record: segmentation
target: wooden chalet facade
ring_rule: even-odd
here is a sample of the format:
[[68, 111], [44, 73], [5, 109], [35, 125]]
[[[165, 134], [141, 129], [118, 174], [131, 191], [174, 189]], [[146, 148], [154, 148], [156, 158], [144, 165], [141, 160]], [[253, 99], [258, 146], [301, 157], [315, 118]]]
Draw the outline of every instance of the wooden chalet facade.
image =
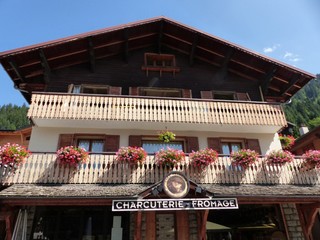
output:
[[[181, 239], [315, 239], [312, 232], [316, 212], [320, 205], [318, 171], [300, 171], [301, 158], [283, 168], [267, 165], [264, 156], [272, 150], [282, 149], [277, 132], [287, 125], [281, 103], [288, 101], [298, 90], [316, 76], [309, 73], [253, 52], [237, 45], [166, 18], [160, 17], [92, 32], [0, 53], [0, 61], [16, 87], [30, 104], [28, 115], [33, 124], [29, 147], [33, 153], [29, 159], [13, 173], [1, 165], [0, 218], [2, 237], [17, 239]], [[162, 147], [157, 139], [157, 132], [166, 129], [173, 131], [177, 137], [169, 146], [180, 148], [186, 153], [209, 147], [219, 151], [219, 159], [201, 172], [190, 163], [189, 158], [171, 170], [154, 165], [154, 149]], [[182, 173], [189, 186], [188, 191], [179, 201], [183, 202], [193, 199], [200, 209], [189, 208], [182, 210], [168, 208], [142, 211], [115, 211], [112, 207], [113, 200], [142, 201], [144, 205], [158, 199], [159, 206], [175, 200], [163, 190], [164, 180], [173, 173]], [[84, 164], [76, 171], [56, 164], [56, 150], [62, 146], [77, 145], [84, 142], [91, 153], [88, 163]], [[115, 161], [115, 152], [122, 146], [142, 146], [150, 152], [145, 162], [134, 167]], [[256, 150], [260, 155], [258, 162], [246, 170], [233, 167], [229, 156], [230, 152], [242, 148]], [[205, 206], [214, 198], [222, 199], [236, 199], [239, 209], [209, 209]]]

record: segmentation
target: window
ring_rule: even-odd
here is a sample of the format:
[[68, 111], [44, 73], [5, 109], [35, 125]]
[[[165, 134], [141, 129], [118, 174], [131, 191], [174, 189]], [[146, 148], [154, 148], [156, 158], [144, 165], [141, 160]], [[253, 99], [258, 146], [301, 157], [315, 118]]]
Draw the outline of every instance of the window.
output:
[[215, 92], [214, 90], [213, 94], [213, 98], [215, 99], [228, 100], [233, 100], [237, 99], [236, 96], [235, 92]]
[[147, 140], [142, 140], [142, 146], [147, 153], [154, 153], [160, 150], [161, 149], [165, 149], [169, 147], [175, 149], [180, 150], [184, 150], [183, 145], [183, 141], [180, 141], [165, 143], [157, 141]]
[[104, 140], [100, 139], [78, 139], [78, 146], [83, 148], [87, 151], [92, 152], [99, 153], [103, 152], [104, 148]]
[[182, 95], [182, 93], [180, 89], [176, 89], [160, 88], [141, 88], [140, 91], [140, 96], [149, 96], [166, 97], [181, 97]]
[[228, 155], [232, 152], [234, 151], [235, 152], [239, 151], [242, 147], [242, 143], [240, 142], [223, 142], [222, 140], [221, 144], [222, 150], [222, 154]]
[[107, 85], [94, 85], [89, 84], [75, 85], [71, 84], [69, 87], [69, 92], [78, 94], [79, 93], [99, 94], [108, 94], [109, 92], [109, 86]]
[[144, 64], [141, 69], [146, 71], [146, 75], [148, 76], [149, 71], [156, 71], [160, 73], [160, 77], [162, 74], [162, 72], [172, 72], [175, 77], [175, 73], [180, 71], [180, 68], [176, 67], [176, 63], [175, 56], [170, 54], [161, 54], [149, 53], [145, 53], [144, 58]]

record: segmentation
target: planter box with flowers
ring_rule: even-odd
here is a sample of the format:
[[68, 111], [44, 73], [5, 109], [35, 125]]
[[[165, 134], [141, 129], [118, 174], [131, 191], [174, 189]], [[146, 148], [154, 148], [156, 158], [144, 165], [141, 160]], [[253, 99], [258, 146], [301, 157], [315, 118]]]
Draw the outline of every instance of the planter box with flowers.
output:
[[120, 162], [127, 163], [133, 166], [139, 163], [143, 163], [145, 160], [147, 156], [147, 154], [145, 150], [141, 147], [134, 147], [128, 146], [130, 147], [123, 147], [119, 148], [116, 154], [116, 160]]
[[185, 161], [185, 153], [181, 150], [179, 150], [168, 147], [167, 149], [162, 149], [155, 154], [155, 163], [159, 166], [165, 167], [171, 169], [179, 163]]
[[294, 160], [294, 156], [291, 152], [284, 150], [280, 150], [276, 151], [273, 151], [266, 155], [266, 161], [270, 164], [284, 164], [290, 162], [292, 162]]
[[285, 150], [289, 149], [293, 146], [295, 142], [295, 138], [293, 136], [289, 135], [283, 135], [279, 134], [279, 139], [281, 143], [283, 149]]
[[89, 154], [88, 153], [84, 148], [72, 146], [61, 147], [57, 152], [57, 158], [60, 162], [61, 165], [65, 165], [71, 167], [78, 167], [80, 164], [85, 163], [88, 159]]
[[8, 166], [13, 168], [14, 169], [25, 162], [27, 157], [28, 158], [31, 154], [31, 152], [24, 147], [14, 143], [8, 143], [0, 147], [0, 165], [3, 166], [8, 167]]
[[218, 153], [214, 150], [210, 148], [206, 148], [195, 152], [193, 150], [189, 155], [191, 162], [194, 167], [197, 167], [203, 170], [205, 167], [212, 163], [216, 161], [218, 157]]
[[265, 169], [268, 171], [266, 172], [270, 182], [276, 184], [281, 183], [281, 174], [284, 169], [284, 165], [293, 161], [294, 160], [294, 156], [291, 152], [284, 150], [278, 150], [276, 151], [272, 151], [268, 154], [266, 156], [266, 162]]
[[232, 165], [237, 166], [239, 166], [245, 170], [246, 169], [253, 164], [258, 160], [258, 153], [253, 150], [247, 149], [242, 149], [234, 153], [233, 151], [230, 155], [230, 156], [232, 160]]
[[320, 150], [310, 150], [306, 152], [302, 155], [303, 161], [304, 159], [303, 168], [304, 170], [308, 170], [318, 168], [320, 168]]

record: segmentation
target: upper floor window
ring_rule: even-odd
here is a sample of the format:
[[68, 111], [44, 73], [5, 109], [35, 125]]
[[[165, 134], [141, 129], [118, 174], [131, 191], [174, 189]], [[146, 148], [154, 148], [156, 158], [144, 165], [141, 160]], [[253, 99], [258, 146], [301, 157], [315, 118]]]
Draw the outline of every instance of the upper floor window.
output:
[[80, 139], [82, 138], [78, 139], [78, 146], [83, 148], [87, 151], [91, 152], [100, 153], [104, 151], [104, 143], [105, 143], [104, 139]]
[[77, 94], [81, 93], [94, 94], [106, 94], [121, 95], [121, 87], [118, 87], [106, 85], [88, 84], [84, 84], [78, 85], [70, 84], [68, 88], [68, 93], [73, 93]]
[[232, 100], [247, 101], [251, 101], [250, 97], [248, 93], [237, 92], [229, 91], [201, 91], [201, 98], [204, 99], [213, 99], [228, 100]]
[[162, 149], [171, 148], [179, 150], [184, 150], [184, 145], [183, 141], [180, 141], [165, 143], [154, 140], [142, 140], [142, 146], [147, 153], [154, 153]]
[[221, 142], [222, 154], [229, 155], [232, 153], [230, 152], [236, 152], [240, 150], [241, 148], [242, 150], [242, 143], [240, 142], [222, 142], [224, 141]]
[[148, 96], [165, 97], [181, 97], [182, 95], [181, 91], [180, 89], [176, 89], [160, 88], [140, 88], [140, 95], [143, 96]]

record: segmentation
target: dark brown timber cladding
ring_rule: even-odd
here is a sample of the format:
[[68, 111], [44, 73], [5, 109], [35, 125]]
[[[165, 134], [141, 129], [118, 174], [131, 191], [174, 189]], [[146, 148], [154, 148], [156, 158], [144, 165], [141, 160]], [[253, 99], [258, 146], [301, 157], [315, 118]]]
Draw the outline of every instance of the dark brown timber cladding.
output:
[[[129, 87], [158, 87], [171, 88], [188, 89], [183, 91], [183, 97], [188, 98], [192, 97], [197, 98], [201, 98], [200, 91], [208, 90], [233, 91], [245, 93], [249, 93], [251, 100], [260, 100], [259, 85], [259, 81], [248, 80], [235, 75], [229, 72], [221, 73], [218, 68], [202, 62], [196, 63], [192, 66], [189, 66], [188, 58], [183, 57], [176, 53], [177, 65], [181, 68], [180, 72], [175, 74], [175, 76], [171, 73], [162, 73], [162, 77], [158, 72], [149, 72], [148, 76], [141, 69], [144, 57], [144, 51], [131, 52], [126, 64], [121, 57], [116, 57], [111, 60], [105, 59], [96, 61], [95, 72], [91, 72], [86, 63], [64, 69], [54, 71], [51, 75], [51, 79], [48, 86], [47, 91], [60, 92], [67, 92], [69, 84], [97, 84], [115, 86], [122, 86], [122, 94], [129, 94]], [[136, 89], [131, 89], [130, 95], [137, 95]], [[173, 53], [171, 50], [167, 53]], [[192, 92], [188, 90], [192, 88]]]

